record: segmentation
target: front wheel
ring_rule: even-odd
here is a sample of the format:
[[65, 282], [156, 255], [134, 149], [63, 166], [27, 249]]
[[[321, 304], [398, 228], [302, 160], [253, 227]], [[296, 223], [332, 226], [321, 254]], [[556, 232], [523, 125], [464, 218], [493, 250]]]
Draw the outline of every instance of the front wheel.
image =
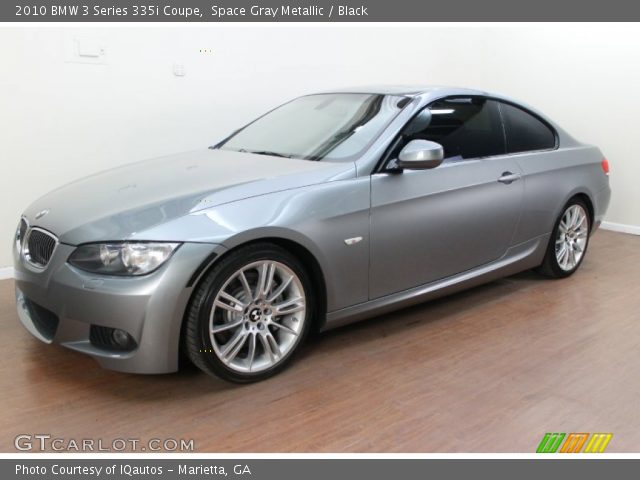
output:
[[587, 206], [582, 200], [576, 198], [569, 202], [556, 222], [543, 263], [540, 268], [541, 273], [554, 278], [565, 278], [576, 272], [584, 258], [588, 245], [591, 226]]
[[272, 244], [257, 244], [241, 248], [223, 259], [207, 275], [197, 288], [188, 311], [184, 336], [184, 343], [188, 356], [194, 364], [207, 373], [216, 375], [230, 381], [244, 383], [262, 380], [278, 372], [287, 365], [296, 350], [308, 333], [315, 303], [310, 280], [302, 264], [292, 255], [280, 247]]

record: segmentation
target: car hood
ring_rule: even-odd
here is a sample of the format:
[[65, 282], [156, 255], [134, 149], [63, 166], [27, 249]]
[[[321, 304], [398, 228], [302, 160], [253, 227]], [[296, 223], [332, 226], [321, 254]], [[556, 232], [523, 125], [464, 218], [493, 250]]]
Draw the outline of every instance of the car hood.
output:
[[[24, 213], [30, 223], [55, 233], [62, 243], [76, 244], [94, 241], [125, 240], [134, 235], [138, 238], [145, 230], [194, 212], [250, 197], [351, 177], [355, 175], [355, 165], [350, 163], [308, 161], [229, 151], [207, 149], [134, 163], [96, 174], [71, 183], [55, 190], [37, 200]], [[177, 231], [175, 240], [183, 240]]]

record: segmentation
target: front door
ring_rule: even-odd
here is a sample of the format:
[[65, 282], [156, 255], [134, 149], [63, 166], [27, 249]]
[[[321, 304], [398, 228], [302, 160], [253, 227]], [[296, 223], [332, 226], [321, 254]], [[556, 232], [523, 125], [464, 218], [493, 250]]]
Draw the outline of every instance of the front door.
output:
[[429, 107], [433, 115], [427, 128], [404, 141], [422, 137], [442, 144], [445, 151], [445, 162], [434, 169], [376, 173], [371, 176], [370, 259], [370, 300], [436, 281], [499, 259], [509, 247], [521, 213], [523, 198], [523, 183], [519, 166], [504, 150], [504, 135], [497, 106], [493, 101], [480, 98], [453, 101], [441, 100]]

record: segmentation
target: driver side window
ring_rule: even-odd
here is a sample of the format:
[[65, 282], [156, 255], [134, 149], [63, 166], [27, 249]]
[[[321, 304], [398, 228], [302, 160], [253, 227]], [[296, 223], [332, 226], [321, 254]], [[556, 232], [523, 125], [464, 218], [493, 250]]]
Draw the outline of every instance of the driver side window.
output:
[[394, 150], [393, 155], [397, 156], [402, 147], [412, 140], [421, 139], [437, 142], [444, 147], [445, 161], [458, 161], [506, 154], [505, 138], [499, 111], [498, 104], [494, 101], [480, 97], [466, 97], [464, 98], [449, 98], [437, 101], [428, 106], [406, 125], [402, 133], [402, 139]]

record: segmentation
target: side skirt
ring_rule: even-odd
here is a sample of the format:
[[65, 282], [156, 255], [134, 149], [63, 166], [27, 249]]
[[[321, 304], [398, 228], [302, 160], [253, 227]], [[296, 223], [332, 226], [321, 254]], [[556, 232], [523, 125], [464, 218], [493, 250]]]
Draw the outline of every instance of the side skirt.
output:
[[542, 263], [549, 240], [551, 234], [546, 234], [509, 248], [501, 258], [495, 261], [467, 271], [433, 282], [328, 313], [322, 331], [328, 330], [417, 304], [486, 283], [530, 269], [537, 267]]

